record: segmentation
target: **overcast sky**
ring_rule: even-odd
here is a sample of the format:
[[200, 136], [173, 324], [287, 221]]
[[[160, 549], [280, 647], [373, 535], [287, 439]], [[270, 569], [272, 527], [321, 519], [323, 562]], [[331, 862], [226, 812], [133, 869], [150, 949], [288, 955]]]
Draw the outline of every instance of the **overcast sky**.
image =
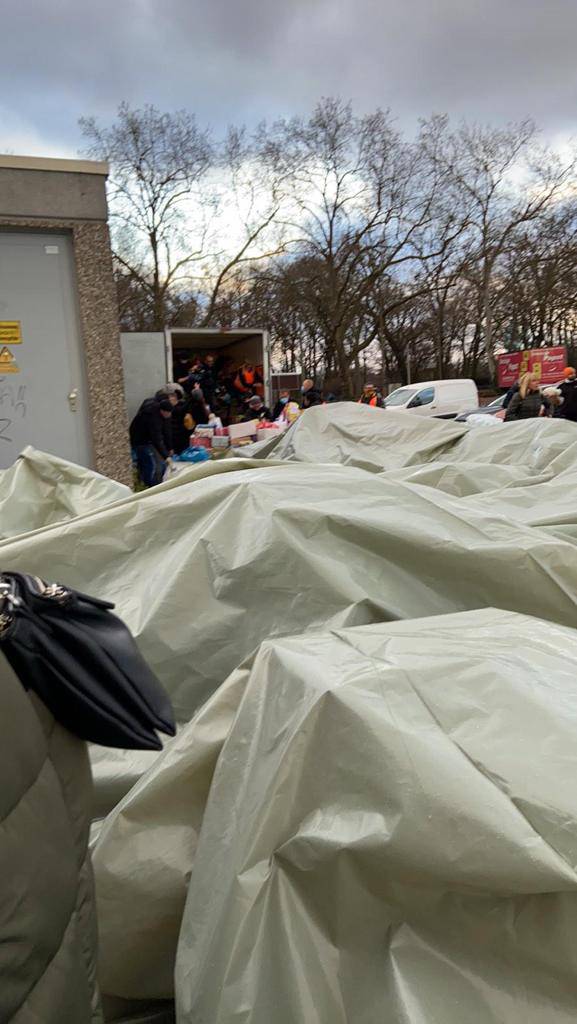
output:
[[82, 144], [76, 120], [89, 113], [109, 121], [123, 98], [135, 106], [149, 101], [166, 110], [186, 106], [217, 131], [228, 123], [253, 123], [261, 119], [307, 111], [321, 95], [336, 95], [352, 100], [360, 111], [388, 105], [410, 131], [419, 117], [445, 111], [455, 117], [498, 122], [533, 116], [554, 142], [577, 134], [577, 0], [91, 0], [0, 0], [2, 55], [0, 63], [0, 152], [73, 156]]

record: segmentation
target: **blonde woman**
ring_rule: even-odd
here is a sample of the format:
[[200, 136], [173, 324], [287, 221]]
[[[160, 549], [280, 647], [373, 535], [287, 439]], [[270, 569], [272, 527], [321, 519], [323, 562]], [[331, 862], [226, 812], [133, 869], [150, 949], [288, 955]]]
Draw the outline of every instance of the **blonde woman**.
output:
[[527, 373], [522, 378], [520, 382], [519, 390], [512, 398], [507, 409], [507, 413], [505, 418], [506, 422], [538, 417], [540, 414], [543, 403], [542, 396], [540, 390], [539, 378], [535, 374]]

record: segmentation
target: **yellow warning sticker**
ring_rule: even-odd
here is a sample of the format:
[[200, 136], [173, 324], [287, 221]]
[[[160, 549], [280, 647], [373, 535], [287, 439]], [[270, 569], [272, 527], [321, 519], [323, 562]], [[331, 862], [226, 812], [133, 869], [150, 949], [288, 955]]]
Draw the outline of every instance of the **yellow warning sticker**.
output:
[[0, 376], [9, 373], [16, 373], [20, 372], [20, 369], [16, 362], [15, 358], [11, 351], [5, 346], [0, 351]]
[[5, 345], [22, 344], [21, 321], [0, 321], [0, 345]]

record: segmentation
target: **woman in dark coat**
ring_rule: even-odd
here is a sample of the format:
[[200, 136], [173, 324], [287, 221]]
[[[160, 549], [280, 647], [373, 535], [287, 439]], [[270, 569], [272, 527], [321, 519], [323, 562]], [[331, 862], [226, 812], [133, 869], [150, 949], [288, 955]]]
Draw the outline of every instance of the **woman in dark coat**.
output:
[[544, 404], [540, 389], [539, 380], [535, 375], [527, 373], [521, 380], [518, 392], [514, 394], [508, 406], [505, 420], [506, 422], [538, 417]]
[[208, 422], [209, 410], [205, 401], [203, 393], [200, 388], [195, 388], [187, 399], [181, 401], [173, 408], [172, 421], [172, 429], [173, 449], [175, 453], [179, 454], [190, 446], [190, 436], [198, 424], [204, 424]]

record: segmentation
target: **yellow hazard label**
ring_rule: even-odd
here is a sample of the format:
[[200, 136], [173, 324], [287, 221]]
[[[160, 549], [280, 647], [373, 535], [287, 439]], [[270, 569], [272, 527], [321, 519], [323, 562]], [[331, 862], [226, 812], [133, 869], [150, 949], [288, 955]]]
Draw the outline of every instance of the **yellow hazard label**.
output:
[[21, 324], [20, 321], [0, 321], [0, 345], [5, 345], [22, 344]]
[[11, 351], [5, 346], [0, 351], [0, 376], [9, 373], [16, 373], [20, 372], [20, 369], [16, 362], [15, 358]]

